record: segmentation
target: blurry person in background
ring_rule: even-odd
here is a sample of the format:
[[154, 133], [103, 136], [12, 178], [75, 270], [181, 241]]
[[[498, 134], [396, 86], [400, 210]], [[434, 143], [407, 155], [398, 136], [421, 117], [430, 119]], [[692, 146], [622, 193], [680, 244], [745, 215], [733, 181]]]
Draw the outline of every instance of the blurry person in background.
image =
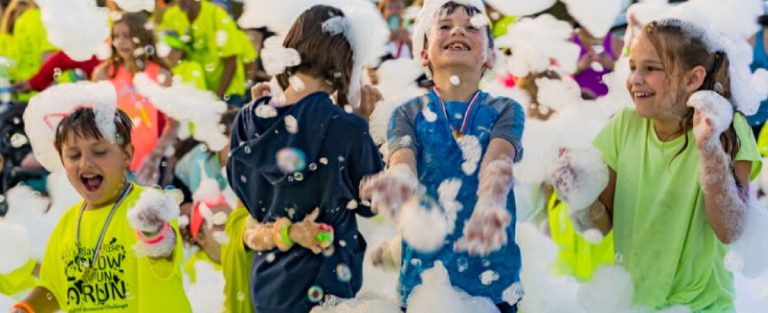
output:
[[387, 44], [387, 51], [394, 59], [403, 58], [412, 58], [411, 51], [411, 40], [409, 28], [411, 22], [405, 15], [407, 5], [404, 0], [382, 0], [379, 4], [379, 8], [385, 21], [388, 23], [390, 31], [390, 40]]
[[600, 37], [595, 36], [583, 27], [575, 26], [576, 30], [572, 38], [573, 42], [581, 47], [580, 54], [576, 72], [574, 76], [582, 91], [582, 98], [587, 99], [593, 99], [604, 95], [608, 93], [608, 86], [602, 81], [602, 77], [606, 74], [612, 72], [614, 64], [620, 55], [623, 47], [622, 41], [610, 33], [604, 34]]

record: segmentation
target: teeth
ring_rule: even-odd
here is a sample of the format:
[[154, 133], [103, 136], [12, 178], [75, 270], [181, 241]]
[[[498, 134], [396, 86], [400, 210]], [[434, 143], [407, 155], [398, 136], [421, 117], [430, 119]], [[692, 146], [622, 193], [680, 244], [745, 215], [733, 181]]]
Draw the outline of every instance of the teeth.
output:
[[636, 92], [634, 93], [635, 97], [646, 97], [651, 96], [651, 93], [645, 92]]
[[94, 174], [84, 174], [82, 177], [87, 179], [94, 178], [98, 175]]

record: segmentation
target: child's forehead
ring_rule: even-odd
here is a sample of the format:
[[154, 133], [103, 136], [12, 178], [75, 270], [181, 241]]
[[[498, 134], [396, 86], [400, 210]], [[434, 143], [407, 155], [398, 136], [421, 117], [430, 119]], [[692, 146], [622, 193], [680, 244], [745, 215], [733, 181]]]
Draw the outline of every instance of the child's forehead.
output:
[[471, 11], [475, 11], [479, 12], [479, 10], [473, 8], [471, 9], [467, 7], [459, 5], [454, 7], [444, 7], [437, 11], [436, 17], [437, 17], [436, 21], [439, 22], [445, 20], [450, 20], [454, 18], [463, 18], [467, 20], [471, 19]]
[[65, 137], [65, 139], [63, 142], [63, 148], [72, 147], [84, 147], [102, 145], [116, 145], [103, 138], [98, 138], [94, 135], [83, 132], [70, 131]]

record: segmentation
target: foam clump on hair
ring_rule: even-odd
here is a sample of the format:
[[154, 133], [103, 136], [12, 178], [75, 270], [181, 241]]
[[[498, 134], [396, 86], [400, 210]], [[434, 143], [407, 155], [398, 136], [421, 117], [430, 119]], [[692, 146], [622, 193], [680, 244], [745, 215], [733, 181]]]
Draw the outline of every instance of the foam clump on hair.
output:
[[86, 107], [91, 107], [95, 114], [97, 127], [102, 136], [108, 141], [116, 143], [116, 130], [115, 119], [117, 96], [114, 88], [110, 82], [105, 81], [97, 83], [82, 82], [52, 86], [31, 99], [24, 114], [25, 131], [29, 138], [35, 157], [47, 170], [52, 172], [63, 167], [57, 149], [53, 144], [56, 130], [60, 121], [65, 117], [79, 108]]
[[[687, 2], [671, 9], [660, 19], [655, 21], [661, 25], [679, 26], [686, 38], [697, 38], [703, 42], [710, 53], [720, 51], [727, 55], [729, 63], [728, 72], [731, 95], [730, 100], [739, 111], [748, 116], [755, 114], [761, 102], [768, 94], [768, 90], [754, 90], [753, 83], [754, 74], [750, 70], [749, 66], [752, 61], [752, 54], [750, 48], [739, 35], [734, 33], [725, 26], [714, 27], [711, 21], [718, 18], [711, 7], [716, 5], [712, 1], [701, 1]], [[734, 20], [746, 18], [741, 16]]]
[[345, 33], [349, 31], [349, 25], [346, 19], [342, 16], [335, 16], [325, 21], [322, 25], [323, 31], [333, 36]]
[[150, 99], [157, 109], [178, 122], [189, 122], [194, 123], [195, 127], [193, 138], [205, 143], [210, 150], [218, 151], [226, 147], [229, 142], [229, 138], [223, 134], [220, 124], [221, 116], [227, 110], [227, 105], [210, 92], [201, 90], [187, 84], [180, 84], [165, 88], [152, 81], [145, 73], [136, 73], [133, 81], [138, 92]]
[[110, 32], [108, 21], [108, 14], [106, 9], [97, 7], [95, 1], [83, 0], [62, 1], [58, 0], [37, 0], [36, 2], [40, 7], [43, 24], [47, 32], [48, 40], [55, 46], [61, 48], [72, 60], [83, 61], [90, 59], [102, 47], [109, 36]]
[[264, 47], [262, 50], [261, 55], [266, 72], [270, 75], [277, 75], [285, 72], [287, 68], [299, 65], [301, 62], [301, 57], [295, 49], [283, 47], [280, 37], [273, 36], [268, 38], [264, 42]]

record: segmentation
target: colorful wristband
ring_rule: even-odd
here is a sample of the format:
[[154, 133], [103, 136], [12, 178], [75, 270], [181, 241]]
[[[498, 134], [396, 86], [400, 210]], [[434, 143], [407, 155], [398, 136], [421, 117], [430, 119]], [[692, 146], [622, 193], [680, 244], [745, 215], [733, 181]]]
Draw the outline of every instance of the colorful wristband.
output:
[[334, 231], [333, 227], [328, 224], [322, 223], [318, 225], [319, 230], [316, 235], [316, 239], [320, 244], [321, 248], [325, 249], [329, 247], [333, 244], [334, 240]]
[[282, 251], [286, 251], [290, 249], [295, 243], [290, 239], [289, 232], [292, 225], [291, 221], [287, 218], [280, 218], [274, 223], [273, 230], [273, 240], [276, 246]]
[[28, 313], [35, 313], [35, 311], [31, 306], [30, 304], [24, 301], [20, 301], [16, 303], [10, 308], [18, 308], [23, 310]]
[[171, 229], [169, 223], [165, 222], [163, 227], [159, 234], [152, 238], [148, 238], [144, 236], [144, 235], [141, 231], [137, 230], [135, 230], [137, 236], [143, 243], [151, 245], [156, 244], [162, 241], [167, 236]]

